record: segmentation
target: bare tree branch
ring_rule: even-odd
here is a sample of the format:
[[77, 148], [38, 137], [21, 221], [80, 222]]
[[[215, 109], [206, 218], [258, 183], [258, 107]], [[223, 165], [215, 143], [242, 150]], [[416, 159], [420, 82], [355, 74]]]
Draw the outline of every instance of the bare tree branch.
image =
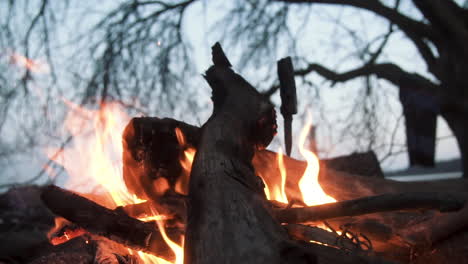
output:
[[376, 75], [377, 77], [385, 79], [398, 86], [400, 85], [402, 80], [411, 82], [415, 84], [415, 89], [427, 89], [427, 93], [435, 93], [438, 86], [424, 77], [416, 73], [408, 73], [395, 64], [390, 63], [386, 63], [365, 65], [359, 68], [342, 73], [337, 73], [319, 64], [312, 63], [314, 64], [309, 64], [307, 68], [294, 72], [298, 76], [302, 76], [312, 72], [316, 72], [320, 75], [333, 82], [344, 82], [359, 77], [371, 75]]
[[330, 4], [347, 6], [351, 6], [364, 9], [375, 13], [387, 19], [393, 23], [397, 25], [405, 32], [412, 32], [423, 37], [434, 38], [434, 33], [430, 26], [428, 25], [410, 18], [398, 12], [391, 8], [387, 7], [378, 1], [376, 0], [360, 1], [362, 0], [275, 0], [277, 1], [289, 3], [299, 3], [310, 4], [314, 3], [321, 4]]

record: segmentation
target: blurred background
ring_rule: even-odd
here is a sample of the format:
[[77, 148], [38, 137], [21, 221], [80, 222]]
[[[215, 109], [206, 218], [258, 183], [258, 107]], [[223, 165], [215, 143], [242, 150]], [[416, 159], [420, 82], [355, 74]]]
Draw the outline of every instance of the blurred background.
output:
[[[468, 1], [378, 0], [363, 1], [355, 0], [286, 0], [282, 1], [250, 0], [217, 1], [203, 0], [170, 1], [132, 0], [107, 0], [95, 1], [5, 0], [0, 2], [0, 167], [0, 190], [16, 185], [57, 181], [66, 177], [60, 163], [50, 160], [63, 149], [77, 143], [77, 135], [86, 134], [86, 128], [72, 133], [65, 126], [68, 113], [75, 108], [97, 111], [109, 103], [125, 112], [128, 117], [137, 116], [170, 117], [201, 126], [211, 114], [210, 90], [201, 75], [211, 64], [211, 45], [220, 40], [234, 68], [277, 106], [279, 133], [269, 148], [275, 151], [284, 146], [276, 61], [291, 55], [295, 70], [299, 111], [293, 121], [293, 137], [296, 144], [307, 118], [311, 118], [315, 133], [313, 139], [319, 158], [329, 158], [357, 152], [374, 151], [387, 175], [399, 175], [409, 167], [412, 171], [427, 167], [435, 172], [445, 171], [445, 165], [461, 176], [466, 147], [464, 122], [467, 81], [463, 80], [468, 54], [466, 33], [460, 33], [459, 26], [467, 28]], [[465, 21], [460, 21], [449, 12], [465, 14]], [[292, 156], [302, 159], [295, 144]]]

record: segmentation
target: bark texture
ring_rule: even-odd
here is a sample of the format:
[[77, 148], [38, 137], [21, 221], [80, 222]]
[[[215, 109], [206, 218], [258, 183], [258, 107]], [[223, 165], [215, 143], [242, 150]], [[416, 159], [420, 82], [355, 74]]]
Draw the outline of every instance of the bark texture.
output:
[[[261, 182], [255, 174], [251, 161], [256, 148], [263, 147], [269, 143], [276, 129], [267, 119], [274, 109], [255, 89], [240, 76], [234, 73], [218, 44], [213, 47], [213, 66], [208, 69], [205, 76], [213, 91], [214, 110], [212, 116], [203, 126], [200, 140], [191, 171], [188, 200], [188, 218], [185, 242], [185, 263], [190, 264], [235, 263], [292, 263], [289, 257], [296, 254], [285, 253], [294, 249], [286, 233], [274, 219], [268, 209]], [[313, 255], [303, 253], [304, 257], [295, 258], [296, 263], [312, 263]]]

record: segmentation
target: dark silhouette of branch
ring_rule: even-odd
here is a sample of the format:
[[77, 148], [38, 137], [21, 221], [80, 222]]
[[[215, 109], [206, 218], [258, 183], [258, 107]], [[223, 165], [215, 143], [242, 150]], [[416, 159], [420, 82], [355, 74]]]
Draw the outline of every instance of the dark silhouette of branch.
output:
[[275, 1], [290, 3], [313, 4], [313, 3], [322, 4], [330, 4], [337, 5], [350, 6], [367, 10], [375, 13], [387, 19], [400, 27], [403, 31], [408, 32], [412, 32], [420, 36], [434, 38], [434, 33], [431, 27], [424, 23], [417, 21], [402, 14], [391, 8], [384, 6], [380, 1], [374, 0], [365, 1], [355, 0], [277, 0]]
[[421, 88], [426, 89], [430, 93], [435, 93], [438, 86], [426, 78], [416, 73], [408, 73], [395, 64], [390, 63], [372, 64], [363, 66], [343, 73], [337, 73], [319, 64], [314, 63], [309, 65], [305, 69], [299, 70], [294, 73], [298, 76], [303, 76], [312, 72], [315, 72], [334, 83], [348, 81], [355, 78], [371, 75], [375, 75], [380, 78], [384, 79], [398, 86], [400, 85], [403, 80], [411, 82], [415, 84], [415, 89]]

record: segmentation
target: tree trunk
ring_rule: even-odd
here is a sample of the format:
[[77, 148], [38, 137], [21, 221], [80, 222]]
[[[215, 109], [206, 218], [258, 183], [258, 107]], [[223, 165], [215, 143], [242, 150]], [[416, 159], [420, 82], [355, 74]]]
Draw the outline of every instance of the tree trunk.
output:
[[468, 114], [464, 114], [464, 113], [456, 109], [446, 107], [441, 109], [441, 114], [447, 122], [447, 123], [456, 139], [459, 149], [460, 153], [461, 165], [461, 169], [463, 172], [463, 177], [466, 178], [468, 177], [466, 170], [468, 169], [468, 125], [467, 118]]

